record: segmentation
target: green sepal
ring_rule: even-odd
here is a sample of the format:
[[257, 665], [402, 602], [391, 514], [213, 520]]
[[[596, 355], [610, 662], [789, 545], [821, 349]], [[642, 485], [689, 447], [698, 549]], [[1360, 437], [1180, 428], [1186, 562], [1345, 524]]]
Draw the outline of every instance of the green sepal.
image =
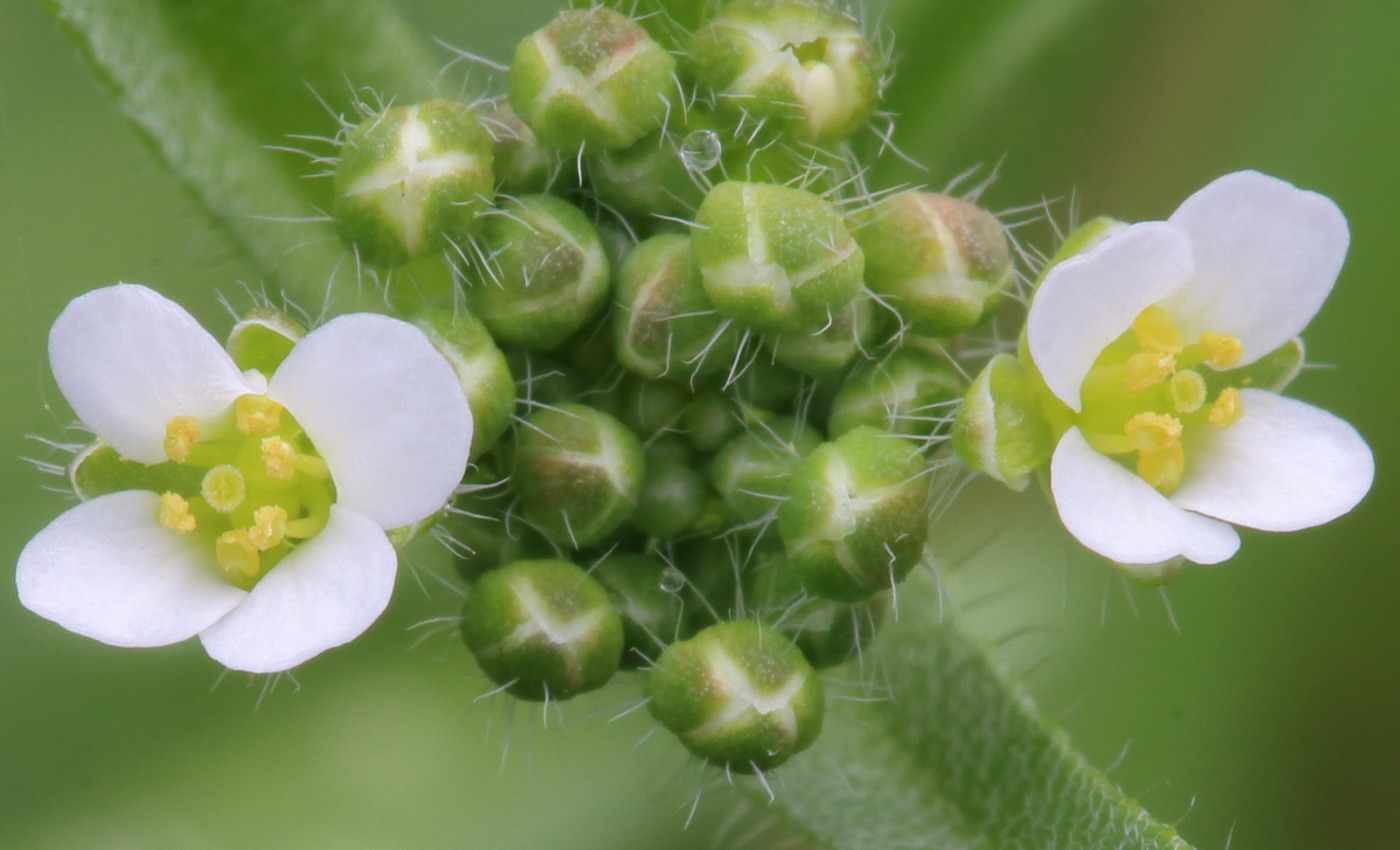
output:
[[173, 492], [189, 498], [199, 494], [204, 470], [171, 462], [149, 465], [122, 458], [116, 450], [99, 440], [76, 452], [67, 467], [67, 476], [75, 494], [84, 501], [111, 493], [132, 490], [144, 490], [158, 493]]
[[515, 385], [507, 359], [483, 325], [464, 310], [441, 307], [422, 310], [411, 320], [423, 331], [452, 366], [468, 402], [472, 414], [473, 428], [469, 458], [474, 460], [492, 448], [509, 427], [516, 403]]
[[993, 357], [971, 384], [955, 415], [952, 431], [954, 449], [965, 464], [1018, 491], [1025, 489], [1033, 473], [1047, 464], [1053, 452], [1055, 441], [1050, 424], [1045, 418], [1037, 387], [1015, 356], [1003, 353]]
[[306, 333], [305, 327], [285, 313], [270, 307], [253, 309], [238, 321], [231, 330], [226, 342], [225, 347], [239, 369], [244, 371], [254, 369], [269, 377]]

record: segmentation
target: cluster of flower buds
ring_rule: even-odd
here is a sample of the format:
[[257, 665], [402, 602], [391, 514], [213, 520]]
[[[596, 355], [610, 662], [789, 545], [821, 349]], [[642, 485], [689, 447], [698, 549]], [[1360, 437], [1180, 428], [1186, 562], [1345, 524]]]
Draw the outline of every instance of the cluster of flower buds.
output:
[[619, 669], [642, 670], [654, 717], [696, 754], [727, 769], [748, 772], [776, 767], [817, 738], [825, 705], [821, 670], [856, 659], [876, 632], [892, 590], [922, 559], [939, 470], [948, 466], [951, 405], [966, 389], [945, 342], [989, 317], [1013, 277], [1007, 234], [993, 216], [960, 199], [908, 190], [873, 203], [848, 140], [871, 127], [887, 70], [880, 50], [836, 0], [751, 0], [650, 3], [579, 3], [519, 42], [503, 97], [468, 106], [438, 101], [374, 114], [348, 133], [337, 179], [340, 231], [361, 262], [386, 270], [440, 256], [456, 285], [395, 294], [393, 302], [449, 356], [474, 413], [473, 470], [435, 533], [452, 547], [471, 590], [461, 621], [465, 643], [495, 686], [523, 700], [558, 700], [602, 686]]

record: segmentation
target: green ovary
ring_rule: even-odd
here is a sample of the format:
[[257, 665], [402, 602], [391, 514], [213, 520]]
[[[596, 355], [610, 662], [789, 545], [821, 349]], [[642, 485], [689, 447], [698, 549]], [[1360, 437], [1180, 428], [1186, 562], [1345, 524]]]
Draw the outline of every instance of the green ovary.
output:
[[326, 525], [336, 492], [325, 463], [297, 422], [278, 403], [261, 394], [240, 396], [230, 412], [205, 432], [191, 416], [177, 416], [166, 425], [165, 449], [170, 461], [204, 471], [198, 492], [163, 492], [157, 514], [161, 524], [176, 534], [193, 535], [208, 545], [221, 572], [235, 585], [248, 590], [300, 543], [316, 535]]
[[1205, 332], [1197, 343], [1186, 344], [1172, 317], [1160, 307], [1151, 306], [1138, 315], [1129, 330], [1103, 350], [1081, 386], [1082, 411], [1074, 422], [1091, 446], [1103, 454], [1121, 456], [1136, 454], [1135, 472], [1164, 495], [1170, 495], [1180, 484], [1188, 464], [1182, 436], [1192, 429], [1209, 426], [1222, 430], [1236, 423], [1243, 410], [1238, 387], [1224, 386], [1211, 401], [1202, 368], [1228, 369], [1238, 363], [1243, 348], [1235, 337]]

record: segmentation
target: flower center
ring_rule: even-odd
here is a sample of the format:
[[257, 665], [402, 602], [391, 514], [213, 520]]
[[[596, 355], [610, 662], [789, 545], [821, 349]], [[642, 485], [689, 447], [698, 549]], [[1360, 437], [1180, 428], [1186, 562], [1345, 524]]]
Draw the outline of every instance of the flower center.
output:
[[1196, 343], [1187, 344], [1170, 313], [1154, 304], [1135, 317], [1128, 332], [1106, 348], [1087, 375], [1081, 391], [1083, 410], [1077, 422], [1088, 443], [1103, 454], [1129, 456], [1136, 453], [1136, 474], [1167, 496], [1179, 486], [1188, 463], [1182, 437], [1191, 429], [1207, 426], [1223, 429], [1237, 422], [1242, 412], [1242, 397], [1226, 371], [1239, 363], [1244, 349], [1234, 336], [1205, 332]]
[[314, 536], [326, 525], [336, 492], [326, 464], [295, 420], [277, 402], [263, 395], [240, 396], [227, 416], [203, 430], [194, 418], [180, 415], [167, 422], [164, 446], [170, 461], [204, 471], [197, 492], [161, 494], [157, 517], [163, 526], [180, 535], [192, 534], [206, 541], [220, 570], [236, 585], [247, 590], [300, 543]]

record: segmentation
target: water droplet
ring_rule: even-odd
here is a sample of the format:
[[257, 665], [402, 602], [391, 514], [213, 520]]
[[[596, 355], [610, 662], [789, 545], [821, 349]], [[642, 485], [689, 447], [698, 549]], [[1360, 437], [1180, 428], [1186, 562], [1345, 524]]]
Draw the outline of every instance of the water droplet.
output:
[[679, 593], [685, 586], [686, 580], [683, 574], [677, 569], [673, 567], [668, 567], [662, 573], [659, 584], [660, 588], [665, 592], [671, 594]]
[[723, 151], [723, 146], [718, 134], [710, 130], [696, 130], [687, 135], [682, 141], [679, 151], [680, 160], [691, 173], [707, 172], [719, 164]]

